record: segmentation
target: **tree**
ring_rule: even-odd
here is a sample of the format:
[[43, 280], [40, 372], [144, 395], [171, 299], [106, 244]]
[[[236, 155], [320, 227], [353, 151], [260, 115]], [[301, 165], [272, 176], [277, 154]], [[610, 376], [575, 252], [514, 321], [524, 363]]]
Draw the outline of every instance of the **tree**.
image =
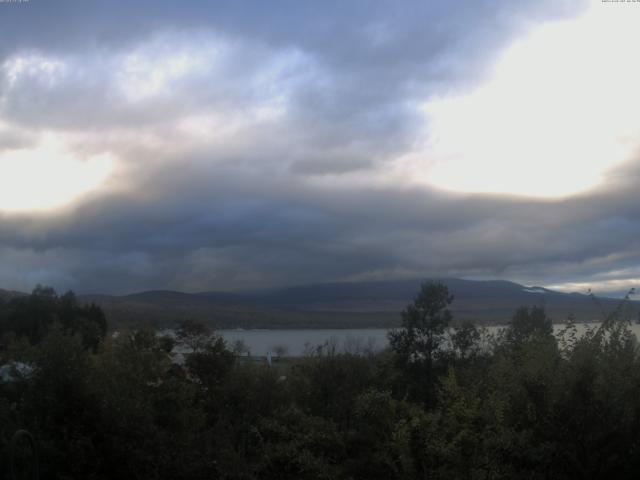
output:
[[64, 333], [70, 335], [80, 334], [84, 348], [95, 350], [107, 334], [107, 323], [105, 315], [101, 308], [94, 304], [80, 306], [74, 293], [70, 291], [59, 297], [53, 288], [38, 285], [29, 296], [14, 298], [7, 303], [4, 314], [0, 316], [0, 335], [11, 332], [18, 337], [26, 337], [32, 345], [39, 343], [47, 334], [54, 324], [60, 324]]
[[399, 388], [406, 389], [415, 399], [430, 403], [435, 399], [436, 371], [435, 361], [444, 353], [442, 347], [452, 316], [450, 311], [447, 307], [452, 303], [453, 297], [449, 292], [447, 287], [440, 283], [431, 282], [423, 284], [413, 303], [407, 306], [402, 313], [402, 328], [389, 332], [389, 338], [390, 346], [394, 354], [396, 364], [404, 378]]
[[440, 283], [431, 282], [423, 284], [413, 303], [407, 306], [402, 313], [402, 329], [393, 330], [388, 334], [391, 348], [403, 363], [424, 364], [427, 368], [431, 367], [441, 345], [452, 318], [451, 312], [447, 307], [452, 303], [453, 297], [446, 286]]
[[227, 349], [224, 339], [216, 336], [200, 349], [188, 355], [186, 364], [191, 374], [201, 382], [205, 386], [210, 387], [218, 385], [230, 371], [234, 364], [235, 360], [235, 355], [231, 351]]
[[472, 322], [466, 321], [459, 326], [455, 328], [451, 338], [452, 346], [456, 355], [462, 360], [464, 360], [477, 353], [479, 346], [478, 344], [481, 336], [480, 332]]
[[176, 336], [179, 342], [188, 347], [194, 353], [203, 350], [207, 345], [212, 335], [211, 329], [206, 325], [195, 320], [188, 319], [181, 321], [176, 331]]
[[537, 306], [530, 307], [522, 306], [515, 313], [506, 331], [506, 339], [508, 343], [516, 345], [535, 340], [553, 339], [553, 327], [552, 320], [547, 316], [544, 308]]
[[235, 355], [240, 356], [245, 354], [250, 354], [250, 349], [246, 342], [242, 339], [238, 339], [233, 342], [231, 350]]
[[21, 297], [16, 297], [10, 300], [7, 305], [7, 309], [6, 318], [1, 327], [4, 333], [9, 332], [14, 332], [17, 337], [26, 337], [31, 344], [39, 343], [47, 333], [52, 324], [57, 320], [58, 314], [58, 298], [55, 292], [52, 288], [38, 285], [29, 296]]

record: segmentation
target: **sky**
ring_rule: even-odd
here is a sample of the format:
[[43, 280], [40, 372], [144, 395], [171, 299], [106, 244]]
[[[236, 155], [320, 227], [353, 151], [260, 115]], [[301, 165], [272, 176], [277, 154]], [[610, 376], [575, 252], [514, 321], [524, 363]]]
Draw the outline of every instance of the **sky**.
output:
[[237, 290], [320, 282], [442, 277], [509, 280], [571, 291], [624, 292], [640, 280], [640, 67], [636, 60], [640, 34], [640, 2], [538, 0], [511, 2], [476, 0], [453, 2], [369, 0], [177, 1], [0, 0], [0, 288], [28, 291], [39, 283], [83, 293], [125, 293], [156, 288], [188, 291]]

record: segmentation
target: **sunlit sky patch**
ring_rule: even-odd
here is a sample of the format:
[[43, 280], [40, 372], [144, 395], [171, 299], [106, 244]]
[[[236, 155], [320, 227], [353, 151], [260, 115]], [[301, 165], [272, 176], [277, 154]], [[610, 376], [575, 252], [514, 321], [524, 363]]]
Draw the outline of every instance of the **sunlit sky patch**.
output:
[[87, 158], [80, 158], [68, 149], [52, 134], [43, 135], [35, 145], [29, 147], [4, 150], [0, 154], [0, 168], [2, 172], [0, 179], [0, 210], [9, 213], [49, 210], [64, 206], [72, 202], [82, 195], [100, 187], [102, 183], [108, 176], [114, 160], [107, 154], [98, 155]]
[[635, 93], [640, 82], [640, 65], [632, 60], [640, 40], [640, 9], [607, 8], [595, 4], [580, 18], [542, 24], [524, 38], [515, 40], [499, 57], [488, 80], [468, 93], [458, 96], [436, 96], [424, 104], [431, 147], [425, 153], [429, 163], [424, 174], [425, 181], [438, 187], [465, 192], [503, 193], [547, 197], [564, 196], [583, 192], [599, 185], [609, 169], [631, 159], [639, 144], [640, 130], [637, 114], [640, 109], [640, 96]]

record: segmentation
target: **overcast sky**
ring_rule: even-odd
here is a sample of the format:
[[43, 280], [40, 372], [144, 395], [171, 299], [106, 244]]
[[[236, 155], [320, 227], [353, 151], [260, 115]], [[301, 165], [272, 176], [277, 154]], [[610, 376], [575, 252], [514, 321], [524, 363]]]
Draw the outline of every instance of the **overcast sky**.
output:
[[445, 276], [504, 279], [571, 290], [622, 291], [640, 279], [640, 159], [640, 69], [636, 60], [640, 36], [640, 3], [469, 0], [465, 2], [356, 0], [292, 1], [24, 0], [0, 2], [0, 288], [30, 290], [37, 282], [79, 292], [125, 293], [147, 289], [226, 290], [318, 282]]

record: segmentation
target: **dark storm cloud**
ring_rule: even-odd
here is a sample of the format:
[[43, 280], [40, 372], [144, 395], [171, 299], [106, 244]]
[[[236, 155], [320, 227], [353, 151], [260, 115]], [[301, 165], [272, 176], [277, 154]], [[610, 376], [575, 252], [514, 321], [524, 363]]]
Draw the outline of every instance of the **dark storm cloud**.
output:
[[577, 15], [585, 4], [557, 1], [509, 3], [486, 0], [453, 5], [442, 2], [192, 2], [32, 1], [24, 5], [0, 5], [1, 46], [0, 105], [0, 150], [29, 145], [40, 130], [63, 132], [73, 152], [111, 152], [119, 159], [115, 187], [89, 194], [62, 211], [33, 214], [0, 214], [0, 286], [27, 289], [38, 282], [84, 291], [123, 292], [147, 288], [224, 289], [318, 281], [439, 275], [507, 277], [534, 282], [549, 276], [561, 283], [618, 270], [640, 261], [640, 197], [630, 180], [637, 172], [632, 166], [614, 183], [619, 187], [559, 201], [526, 200], [505, 196], [448, 194], [423, 187], [376, 182], [390, 160], [411, 149], [424, 125], [416, 105], [430, 96], [468, 87], [480, 81], [498, 53], [516, 36], [541, 21]]
[[[390, 276], [413, 276], [425, 274], [499, 276], [528, 275], [532, 279], [553, 273], [555, 278], [570, 281], [576, 273], [585, 277], [640, 261], [640, 221], [603, 208], [602, 203], [627, 201], [631, 190], [604, 198], [580, 198], [564, 203], [535, 202], [491, 197], [457, 198], [420, 191], [367, 190], [355, 189], [342, 192], [285, 188], [276, 181], [267, 185], [230, 174], [221, 178], [202, 172], [190, 179], [191, 196], [184, 197], [185, 186], [173, 185], [174, 190], [164, 192], [157, 201], [106, 199], [84, 206], [67, 216], [51, 219], [48, 225], [31, 226], [17, 219], [1, 242], [40, 262], [39, 276], [49, 275], [60, 283], [93, 291], [170, 287], [194, 290], [346, 278], [384, 278]], [[70, 270], [71, 277], [59, 277]]]

